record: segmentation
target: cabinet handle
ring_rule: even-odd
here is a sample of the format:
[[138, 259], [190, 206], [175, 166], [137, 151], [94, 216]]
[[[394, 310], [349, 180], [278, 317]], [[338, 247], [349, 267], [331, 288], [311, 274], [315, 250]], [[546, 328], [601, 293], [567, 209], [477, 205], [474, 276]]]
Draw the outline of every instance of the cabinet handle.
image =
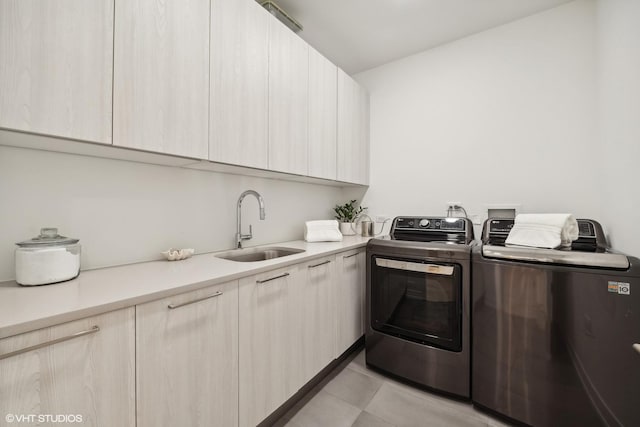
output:
[[640, 355], [640, 344], [636, 343], [632, 346]]
[[224, 293], [220, 291], [219, 291], [215, 293], [211, 295], [210, 295], [180, 304], [171, 304], [171, 302], [168, 306], [169, 309], [174, 309], [206, 300], [212, 298], [220, 296]]
[[331, 262], [331, 260], [326, 260], [326, 261], [313, 265], [308, 266], [308, 268], [315, 268], [320, 266], [325, 265]]
[[345, 259], [353, 257], [359, 254], [360, 253], [355, 253], [350, 255], [344, 256], [343, 255], [343, 259]]
[[261, 284], [275, 280], [281, 278], [286, 277], [290, 275], [290, 273], [284, 273], [284, 274], [267, 279], [263, 280], [256, 280], [256, 283]]
[[35, 345], [11, 352], [4, 354], [0, 355], [0, 360], [15, 356], [24, 353], [31, 351], [76, 338], [86, 335], [98, 332], [100, 330], [99, 326], [94, 326], [90, 329], [79, 332], [63, 337], [59, 338]]

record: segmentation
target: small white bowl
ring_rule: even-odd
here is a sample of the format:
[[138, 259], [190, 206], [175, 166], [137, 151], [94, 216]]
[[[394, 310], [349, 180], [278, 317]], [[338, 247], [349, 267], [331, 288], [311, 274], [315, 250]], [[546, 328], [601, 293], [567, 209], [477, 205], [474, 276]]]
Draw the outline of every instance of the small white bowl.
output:
[[176, 249], [172, 248], [168, 250], [160, 253], [169, 261], [181, 260], [186, 259], [192, 256], [195, 252], [194, 248]]

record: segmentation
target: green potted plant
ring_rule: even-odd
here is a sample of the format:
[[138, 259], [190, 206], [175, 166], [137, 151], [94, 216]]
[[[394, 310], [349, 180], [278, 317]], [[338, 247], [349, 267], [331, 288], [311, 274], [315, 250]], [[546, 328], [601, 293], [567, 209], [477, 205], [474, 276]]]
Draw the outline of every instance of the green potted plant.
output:
[[340, 230], [343, 235], [356, 235], [355, 221], [357, 216], [368, 208], [356, 205], [356, 201], [355, 199], [343, 205], [336, 205], [334, 209], [335, 217], [340, 223]]

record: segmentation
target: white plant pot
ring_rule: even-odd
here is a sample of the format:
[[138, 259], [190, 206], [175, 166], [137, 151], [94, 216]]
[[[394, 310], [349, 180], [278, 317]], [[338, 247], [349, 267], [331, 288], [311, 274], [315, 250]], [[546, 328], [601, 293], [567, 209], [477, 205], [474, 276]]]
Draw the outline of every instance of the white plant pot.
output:
[[356, 227], [354, 223], [350, 223], [342, 222], [338, 225], [340, 225], [340, 232], [344, 235], [355, 235], [356, 233]]

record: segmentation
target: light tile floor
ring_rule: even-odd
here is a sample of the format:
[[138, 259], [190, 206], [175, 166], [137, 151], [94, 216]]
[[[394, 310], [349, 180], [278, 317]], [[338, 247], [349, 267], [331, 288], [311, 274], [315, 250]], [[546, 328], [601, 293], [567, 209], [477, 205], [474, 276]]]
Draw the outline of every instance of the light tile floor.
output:
[[353, 358], [346, 361], [310, 392], [275, 424], [279, 427], [425, 427], [438, 426], [449, 427], [468, 426], [497, 427], [508, 426], [502, 422], [474, 409], [470, 403], [457, 401], [407, 385], [389, 378], [371, 370], [366, 367], [364, 349]]

